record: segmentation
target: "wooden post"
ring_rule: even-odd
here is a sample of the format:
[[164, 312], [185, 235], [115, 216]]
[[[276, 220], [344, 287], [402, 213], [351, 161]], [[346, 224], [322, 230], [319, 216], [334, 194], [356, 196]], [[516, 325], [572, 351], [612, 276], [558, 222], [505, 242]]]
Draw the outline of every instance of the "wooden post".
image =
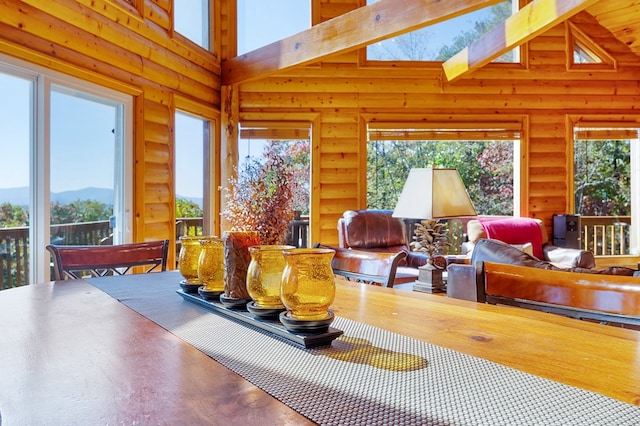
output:
[[[227, 187], [229, 180], [236, 176], [236, 169], [238, 162], [238, 128], [239, 108], [238, 93], [237, 86], [231, 85], [226, 85], [221, 87], [221, 98], [222, 102], [221, 115], [221, 151], [220, 168], [221, 188]], [[224, 191], [221, 191], [220, 198], [220, 213], [226, 208], [226, 199]], [[222, 232], [230, 228], [228, 223], [221, 215], [220, 222]]]

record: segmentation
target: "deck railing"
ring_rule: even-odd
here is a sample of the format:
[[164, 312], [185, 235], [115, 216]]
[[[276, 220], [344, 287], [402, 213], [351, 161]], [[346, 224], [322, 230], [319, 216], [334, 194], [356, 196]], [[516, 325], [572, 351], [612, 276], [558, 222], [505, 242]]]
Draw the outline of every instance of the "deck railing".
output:
[[631, 247], [630, 236], [631, 217], [627, 216], [618, 216], [614, 217], [608, 216], [581, 216], [581, 227], [582, 249], [593, 252], [595, 256], [629, 255]]
[[[582, 248], [593, 252], [597, 256], [630, 255], [630, 217], [589, 217], [581, 216], [582, 234]], [[20, 286], [29, 282], [29, 227], [0, 228], [0, 290]], [[91, 222], [57, 225], [51, 225], [51, 242], [59, 244], [99, 244], [112, 235], [108, 220]], [[291, 221], [287, 237], [287, 244], [293, 245], [297, 247], [309, 247], [309, 219], [305, 215]], [[177, 231], [189, 235], [202, 235], [202, 218], [180, 218], [182, 229]], [[461, 243], [461, 237], [464, 230], [456, 222], [453, 233], [460, 236], [451, 241], [457, 249]]]

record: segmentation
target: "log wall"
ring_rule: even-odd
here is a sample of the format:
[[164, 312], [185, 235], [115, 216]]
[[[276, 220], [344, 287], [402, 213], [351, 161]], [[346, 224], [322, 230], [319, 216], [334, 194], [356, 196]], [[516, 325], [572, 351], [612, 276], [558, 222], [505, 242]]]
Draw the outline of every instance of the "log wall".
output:
[[[351, 53], [322, 63], [241, 85], [239, 90], [240, 120], [279, 120], [294, 111], [319, 113], [319, 194], [312, 204], [312, 240], [328, 244], [337, 244], [336, 222], [344, 210], [366, 208], [366, 122], [370, 120], [387, 121], [432, 120], [453, 121], [462, 114], [484, 122], [500, 121], [507, 117], [520, 117], [523, 129], [522, 156], [521, 214], [543, 219], [551, 231], [552, 214], [569, 212], [572, 196], [569, 192], [572, 179], [572, 123], [581, 120], [597, 121], [601, 118], [614, 122], [640, 122], [637, 109], [640, 104], [640, 59], [585, 12], [572, 18], [572, 22], [617, 60], [616, 70], [567, 70], [567, 29], [564, 23], [531, 41], [525, 48], [525, 64], [500, 64], [490, 65], [452, 83], [446, 81], [440, 65], [413, 67], [399, 63], [377, 66], [363, 62], [361, 54]], [[359, 6], [359, 0], [320, 0], [313, 18], [325, 20]]]
[[134, 160], [135, 164], [134, 241], [175, 238], [175, 201], [173, 160], [174, 112], [174, 97], [178, 96], [195, 105], [202, 105], [202, 111], [220, 111], [220, 59], [213, 53], [208, 52], [172, 30], [172, 0], [140, 0], [136, 9], [126, 0], [0, 0], [0, 52], [85, 80], [126, 92], [135, 97], [135, 137]]

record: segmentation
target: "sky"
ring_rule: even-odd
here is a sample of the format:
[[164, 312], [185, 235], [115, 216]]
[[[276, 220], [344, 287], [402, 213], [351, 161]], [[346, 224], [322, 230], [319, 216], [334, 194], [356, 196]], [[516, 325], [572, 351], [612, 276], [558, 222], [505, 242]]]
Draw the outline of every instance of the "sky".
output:
[[[58, 192], [88, 187], [113, 188], [114, 108], [106, 105], [61, 94], [52, 97], [51, 144], [51, 191]], [[10, 162], [4, 162], [0, 188], [29, 186], [29, 105], [28, 98], [29, 84], [23, 80], [3, 74], [0, 67], [0, 127], [3, 131], [0, 141], [0, 149], [5, 159], [10, 158]], [[238, 0], [238, 53], [245, 53], [296, 33], [310, 27], [310, 2], [305, 0]], [[193, 160], [198, 154], [202, 159], [202, 124], [186, 116], [178, 116], [176, 120], [176, 137], [182, 139], [177, 141], [176, 170], [182, 175], [177, 179], [176, 193], [183, 196], [196, 197], [202, 195], [202, 168], [193, 166]], [[201, 41], [202, 31], [196, 11], [202, 3], [191, 0], [176, 0], [176, 8], [184, 13], [176, 13], [176, 28], [186, 36]], [[437, 43], [448, 43], [460, 23], [449, 22], [441, 24], [432, 42]], [[254, 140], [249, 148], [248, 141], [240, 141], [239, 152], [241, 159], [249, 155], [260, 155], [263, 147]], [[473, 21], [469, 18], [465, 18], [462, 25]]]

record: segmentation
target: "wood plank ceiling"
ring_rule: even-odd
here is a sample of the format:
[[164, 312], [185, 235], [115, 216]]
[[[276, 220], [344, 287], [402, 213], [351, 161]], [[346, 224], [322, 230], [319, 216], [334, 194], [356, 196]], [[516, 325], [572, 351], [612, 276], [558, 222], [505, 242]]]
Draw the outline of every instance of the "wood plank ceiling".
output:
[[[444, 10], [439, 1], [402, 0], [405, 7], [398, 7], [397, 0], [381, 0], [375, 3], [318, 25], [288, 38], [224, 62], [222, 68], [222, 84], [229, 85], [257, 79], [286, 69], [319, 61], [327, 56], [354, 50], [381, 39], [390, 37], [438, 22], [497, 2], [492, 0], [449, 0], [450, 10]], [[590, 14], [633, 52], [640, 57], [640, 0], [600, 0], [595, 2], [587, 0], [568, 0], [573, 6], [559, 12], [551, 17], [567, 19], [583, 9]], [[471, 63], [467, 63], [452, 78], [458, 77], [463, 73], [469, 73], [486, 63], [498, 52], [506, 49], [505, 45], [490, 47], [487, 51], [486, 44], [503, 43], [489, 34], [475, 44], [485, 47], [485, 51]], [[539, 33], [541, 29], [546, 29], [546, 25], [539, 24], [528, 29], [528, 34], [518, 34], [518, 40], [521, 44]], [[398, 14], [397, 10], [408, 10], [417, 6], [425, 7], [421, 22], [416, 22], [416, 13]], [[529, 4], [529, 9], [544, 9], [555, 3], [550, 0], [535, 0]], [[379, 21], [384, 17], [390, 18], [391, 25], [373, 25], [362, 27], [361, 22], [370, 22], [369, 18]], [[350, 27], [357, 28], [359, 35], [356, 40], [351, 32], [343, 30]], [[468, 53], [464, 51], [459, 54], [459, 58], [469, 58]], [[431, 1], [440, 8], [436, 13], [431, 7]], [[555, 18], [552, 23], [558, 23]]]
[[585, 10], [589, 13], [597, 20], [599, 24], [606, 28], [618, 39], [630, 48], [636, 54], [640, 56], [640, 0], [601, 0]]

